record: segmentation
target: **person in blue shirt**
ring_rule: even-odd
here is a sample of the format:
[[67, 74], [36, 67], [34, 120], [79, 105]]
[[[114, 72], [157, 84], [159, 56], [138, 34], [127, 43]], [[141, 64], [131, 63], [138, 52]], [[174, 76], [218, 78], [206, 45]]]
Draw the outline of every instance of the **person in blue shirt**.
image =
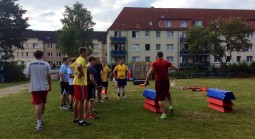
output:
[[69, 108], [66, 103], [66, 99], [68, 94], [69, 88], [68, 80], [69, 80], [68, 76], [69, 60], [69, 59], [65, 57], [64, 59], [63, 57], [63, 63], [60, 67], [59, 72], [60, 79], [61, 95], [61, 106], [60, 108], [64, 110], [68, 110]]

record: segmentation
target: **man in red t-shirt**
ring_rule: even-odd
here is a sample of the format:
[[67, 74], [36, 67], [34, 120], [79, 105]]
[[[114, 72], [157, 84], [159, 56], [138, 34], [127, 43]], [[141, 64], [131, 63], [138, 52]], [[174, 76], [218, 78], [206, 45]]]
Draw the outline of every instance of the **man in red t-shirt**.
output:
[[175, 70], [175, 71], [179, 71], [179, 68], [173, 64], [163, 59], [163, 54], [162, 52], [158, 52], [157, 55], [157, 60], [152, 63], [149, 71], [148, 71], [144, 85], [146, 85], [147, 82], [149, 77], [153, 72], [155, 76], [155, 85], [156, 95], [156, 99], [159, 103], [160, 109], [162, 113], [161, 119], [165, 119], [167, 118], [166, 113], [166, 111], [164, 107], [164, 102], [165, 98], [167, 98], [169, 103], [169, 108], [171, 112], [173, 112], [172, 101], [172, 99], [169, 91], [170, 87], [169, 79], [168, 68], [171, 68]]

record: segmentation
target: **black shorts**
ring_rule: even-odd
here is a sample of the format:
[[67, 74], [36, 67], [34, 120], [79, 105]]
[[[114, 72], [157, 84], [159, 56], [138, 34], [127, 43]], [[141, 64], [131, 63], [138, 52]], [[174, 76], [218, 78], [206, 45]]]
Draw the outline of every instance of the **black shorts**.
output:
[[108, 87], [108, 82], [102, 82], [102, 87]]
[[125, 79], [117, 79], [118, 88], [119, 87], [127, 85], [127, 80]]
[[74, 95], [74, 85], [69, 85], [69, 93], [70, 95]]
[[87, 86], [88, 90], [88, 98], [85, 100], [94, 100], [95, 98], [95, 87], [93, 85], [89, 85]]
[[97, 81], [96, 83], [98, 87], [98, 88], [102, 88], [102, 82], [101, 81]]
[[61, 95], [65, 95], [64, 96], [68, 94], [69, 90], [69, 84], [63, 81], [60, 82], [61, 91]]

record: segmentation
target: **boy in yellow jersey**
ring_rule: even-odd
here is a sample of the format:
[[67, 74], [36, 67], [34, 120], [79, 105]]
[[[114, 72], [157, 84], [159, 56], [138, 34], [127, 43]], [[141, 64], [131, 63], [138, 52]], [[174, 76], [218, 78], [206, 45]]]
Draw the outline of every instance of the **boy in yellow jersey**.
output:
[[127, 83], [128, 68], [124, 63], [123, 59], [121, 59], [120, 62], [120, 64], [115, 67], [113, 73], [114, 76], [117, 81], [118, 87], [118, 99], [120, 99], [120, 94], [122, 88], [123, 98], [125, 98], [125, 92], [124, 90], [125, 86]]
[[103, 71], [101, 77], [102, 83], [102, 87], [105, 87], [105, 94], [104, 92], [105, 96], [105, 99], [108, 99], [108, 78], [107, 78], [109, 73], [111, 72], [110, 68], [107, 66], [105, 61], [104, 60], [102, 61]]
[[73, 106], [74, 116], [75, 119], [73, 121], [74, 123], [78, 123], [78, 125], [83, 126], [85, 126], [90, 125], [90, 124], [84, 121], [83, 118], [83, 107], [85, 98], [88, 94], [87, 85], [87, 74], [85, 58], [86, 56], [86, 48], [82, 47], [80, 48], [79, 49], [79, 53], [80, 55], [76, 60], [70, 67], [74, 70], [74, 77], [73, 81], [74, 89], [74, 102]]

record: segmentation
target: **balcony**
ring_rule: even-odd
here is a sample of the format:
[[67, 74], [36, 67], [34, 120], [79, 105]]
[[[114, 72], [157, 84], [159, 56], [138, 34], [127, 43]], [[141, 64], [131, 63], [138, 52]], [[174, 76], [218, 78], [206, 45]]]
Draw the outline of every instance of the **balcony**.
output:
[[180, 37], [180, 42], [184, 42], [186, 37], [182, 35]]
[[109, 38], [111, 39], [111, 43], [126, 43], [126, 37], [122, 37], [112, 36]]
[[111, 56], [125, 56], [127, 52], [123, 50], [124, 51], [111, 51]]
[[180, 68], [191, 67], [202, 66], [200, 67], [206, 68], [210, 67], [210, 63], [208, 62], [204, 62], [206, 63], [180, 63]]
[[[180, 56], [190, 55], [194, 55], [193, 54], [189, 54], [188, 50], [181, 50], [180, 52]], [[201, 55], [210, 55], [210, 53], [207, 49], [206, 51], [203, 51], [202, 54], [198, 54]]]

